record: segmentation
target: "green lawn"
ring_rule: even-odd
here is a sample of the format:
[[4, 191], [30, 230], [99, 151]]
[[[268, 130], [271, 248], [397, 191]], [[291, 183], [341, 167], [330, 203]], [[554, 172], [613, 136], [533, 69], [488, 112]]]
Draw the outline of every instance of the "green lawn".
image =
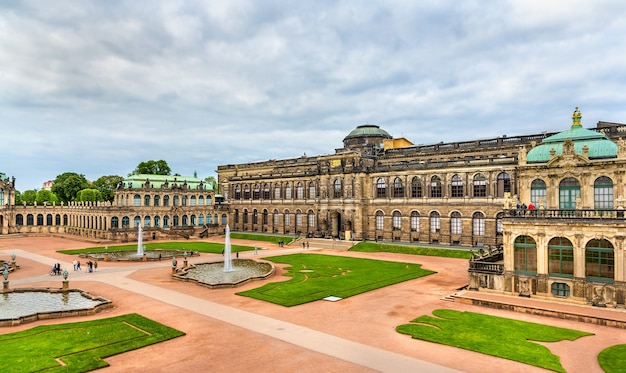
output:
[[261, 287], [237, 293], [237, 294], [263, 300], [285, 306], [293, 306], [322, 299], [329, 296], [345, 298], [372, 290], [435, 273], [424, 269], [418, 264], [343, 257], [318, 254], [294, 254], [265, 258], [276, 263], [283, 263], [290, 264], [285, 275], [293, 278], [289, 281], [267, 284]]
[[602, 369], [607, 373], [614, 373], [625, 372], [626, 370], [624, 363], [626, 360], [626, 344], [622, 344], [609, 347], [600, 352], [598, 356], [598, 361]]
[[469, 312], [463, 312], [445, 309], [440, 309], [432, 311], [435, 317], [424, 315], [412, 320], [410, 324], [401, 325], [396, 328], [398, 332], [410, 335], [414, 338], [451, 346], [511, 360], [559, 372], [565, 372], [558, 356], [554, 355], [545, 347], [531, 341], [550, 342], [555, 342], [563, 340], [573, 340], [593, 333], [590, 333], [504, 318]]
[[387, 252], [418, 255], [433, 256], [455, 258], [470, 259], [471, 255], [469, 250], [464, 250], [440, 248], [429, 248], [416, 246], [383, 244], [370, 242], [362, 242], [349, 249], [349, 251], [366, 252]]
[[[144, 244], [147, 251], [159, 249], [166, 250], [178, 250], [211, 253], [221, 253], [224, 247], [224, 243], [198, 242], [187, 242], [168, 242], [148, 243]], [[104, 246], [95, 247], [79, 249], [63, 250], [59, 250], [60, 253], [73, 255], [80, 254], [84, 254], [92, 252], [104, 252]], [[111, 246], [107, 246], [108, 251], [137, 251], [137, 243], [133, 244]], [[231, 252], [237, 252], [254, 250], [254, 247], [237, 245], [231, 245]]]
[[[155, 322], [137, 314], [130, 314], [111, 318], [82, 322], [39, 326], [19, 332], [4, 335], [0, 335], [0, 360], [5, 371], [14, 373], [39, 371], [54, 372], [85, 372], [108, 366], [106, 362], [101, 359], [114, 355], [185, 335], [184, 333]], [[57, 360], [62, 360], [63, 367]]]
[[288, 244], [296, 239], [292, 236], [277, 235], [257, 234], [242, 233], [236, 232], [231, 232], [230, 237], [236, 239], [252, 240], [256, 241], [267, 242], [277, 244], [282, 241], [283, 243]]

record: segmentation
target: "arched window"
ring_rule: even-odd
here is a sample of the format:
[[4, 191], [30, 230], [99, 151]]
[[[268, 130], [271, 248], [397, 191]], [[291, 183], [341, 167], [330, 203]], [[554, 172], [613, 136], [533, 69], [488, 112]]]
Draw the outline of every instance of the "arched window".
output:
[[417, 176], [416, 176], [412, 178], [411, 185], [411, 197], [414, 198], [420, 198], [423, 196], [422, 193], [422, 188], [421, 179]]
[[150, 227], [150, 222], [151, 220], [149, 216], [145, 216], [144, 218], [143, 227]]
[[401, 213], [397, 210], [393, 212], [392, 217], [392, 226], [393, 230], [401, 230], [402, 226], [401, 215]]
[[548, 271], [550, 276], [563, 277], [573, 277], [574, 271], [574, 253], [571, 241], [563, 237], [553, 237], [548, 244]]
[[281, 189], [279, 184], [276, 184], [274, 187], [274, 199], [280, 199], [281, 197]]
[[265, 183], [263, 187], [263, 199], [267, 199], [266, 200], [270, 199], [270, 187], [268, 183]]
[[502, 212], [498, 212], [496, 216], [496, 234], [497, 236], [501, 236], [503, 235], [503, 231], [502, 220], [504, 216], [504, 213]]
[[441, 221], [439, 212], [433, 210], [430, 214], [430, 232], [433, 233], [439, 233], [441, 228]]
[[198, 224], [199, 226], [203, 226], [205, 224], [204, 220], [204, 216], [203, 214], [199, 214], [198, 217]]
[[279, 224], [279, 214], [278, 210], [274, 209], [272, 215], [273, 213], [273, 224], [274, 226], [278, 226]]
[[485, 217], [483, 213], [481, 212], [475, 212], [473, 215], [473, 235], [476, 236], [484, 236], [485, 234]]
[[16, 217], [16, 226], [20, 226], [24, 225], [24, 219], [22, 214], [17, 214]]
[[420, 228], [419, 214], [417, 211], [413, 211], [411, 212], [410, 225], [411, 231], [415, 232], [419, 232]]
[[515, 239], [514, 246], [514, 271], [519, 274], [536, 275], [537, 269], [537, 255], [536, 242], [532, 237], [526, 236], [519, 236]]
[[310, 231], [315, 228], [315, 215], [313, 211], [309, 211], [308, 214], [307, 224], [309, 231]]
[[154, 227], [160, 227], [160, 225], [161, 221], [160, 216], [156, 215], [154, 218]]
[[247, 183], [245, 186], [244, 184], [243, 195], [243, 199], [245, 200], [249, 200], [251, 197], [250, 187]]
[[248, 224], [248, 211], [249, 210], [245, 209], [243, 211], [243, 224]]
[[607, 239], [592, 239], [587, 244], [585, 250], [586, 278], [591, 281], [612, 282], [614, 278], [614, 247]]
[[461, 176], [457, 174], [456, 174], [452, 176], [451, 183], [451, 197], [454, 198], [461, 198], [465, 195], [464, 194], [463, 180]]
[[178, 196], [174, 196], [173, 201], [173, 206], [179, 206], [180, 202], [180, 197]]
[[262, 213], [262, 225], [267, 225], [268, 223], [268, 210], [266, 209], [264, 209]]
[[534, 179], [531, 184], [531, 202], [537, 207], [539, 207], [541, 203], [546, 203], [546, 183], [541, 179]]
[[182, 196], [182, 206], [187, 206], [188, 204], [188, 197], [186, 196]]
[[431, 178], [430, 189], [430, 197], [437, 198], [443, 197], [442, 196], [442, 185], [441, 178], [438, 176], [434, 176]]
[[603, 176], [596, 179], [594, 183], [594, 209], [599, 210], [608, 210], [613, 209], [614, 202], [614, 198], [613, 183], [611, 179], [605, 176]]
[[501, 172], [497, 177], [496, 196], [500, 198], [504, 197], [504, 193], [510, 193], [511, 191], [511, 182], [509, 174], [505, 172]]
[[289, 227], [291, 223], [291, 216], [289, 210], [285, 210], [284, 213], [284, 225], [285, 227]]
[[255, 200], [259, 200], [260, 198], [260, 186], [257, 184], [254, 185], [253, 194], [253, 199]]
[[111, 227], [114, 228], [119, 228], [119, 221], [118, 217], [115, 216], [111, 218]]
[[335, 179], [334, 184], [334, 198], [339, 198], [343, 197], [343, 191], [342, 180], [340, 179]]
[[290, 182], [288, 182], [285, 187], [285, 199], [292, 199], [292, 187]]
[[377, 211], [375, 215], [375, 224], [376, 230], [380, 230], [380, 231], [384, 230], [384, 216], [382, 211]]
[[50, 225], [49, 226], [53, 225], [53, 218], [52, 214], [47, 214], [46, 217], [46, 225]]
[[145, 195], [144, 198], [144, 206], [150, 206], [150, 199], [151, 199], [149, 195]]
[[253, 209], [252, 216], [252, 224], [257, 225], [258, 223], [258, 213], [257, 209]]
[[386, 181], [385, 179], [381, 177], [382, 178], [378, 178], [376, 184], [376, 197], [378, 198], [382, 198], [386, 197]]
[[198, 205], [200, 206], [204, 206], [205, 204], [204, 196], [200, 195], [198, 198]]
[[473, 197], [486, 197], [487, 195], [486, 190], [487, 192], [487, 182], [485, 176], [479, 173], [473, 176]]
[[300, 210], [296, 210], [295, 214], [296, 226], [297, 227], [302, 227], [303, 222], [302, 219], [302, 214]]
[[[207, 214], [206, 219], [207, 217], [207, 224], [209, 225], [213, 224], [212, 216], [211, 214]], [[235, 222], [238, 222], [238, 211], [236, 217], [237, 217], [237, 221]], [[215, 223], [217, 223], [216, 221]]]
[[197, 201], [196, 200], [196, 196], [191, 196], [190, 201], [190, 206], [196, 206]]
[[241, 199], [242, 195], [241, 191], [241, 187], [240, 185], [236, 185], [235, 188], [234, 199]]
[[402, 181], [400, 177], [396, 177], [394, 180], [393, 189], [393, 194], [394, 198], [400, 198], [404, 197], [404, 187]]
[[165, 228], [169, 228], [170, 224], [169, 226], [169, 216], [167, 215], [166, 214], [163, 218], [163, 227]]
[[[238, 209], [234, 209], [234, 215], [233, 213], [234, 219], [234, 223], [239, 223], [239, 211]], [[209, 225], [210, 223], [210, 217], [208, 217], [209, 221]]]
[[178, 215], [174, 215], [176, 216], [173, 216], [173, 225], [174, 227], [178, 227], [179, 225], [179, 221], [180, 219]]
[[560, 182], [559, 187], [559, 209], [576, 209], [576, 201], [580, 196], [580, 186], [577, 179], [573, 178], [565, 178]]
[[136, 206], [141, 206], [141, 196], [137, 194], [133, 196], [133, 205]]
[[304, 199], [304, 188], [302, 182], [298, 182], [296, 186], [296, 198], [299, 199]]
[[310, 182], [309, 185], [309, 198], [313, 199], [316, 198], [317, 195], [316, 190], [316, 186], [315, 182]]
[[169, 206], [169, 196], [167, 195], [166, 194], [163, 198], [163, 206]]
[[139, 216], [135, 216], [133, 220], [133, 227], [135, 228], [139, 227], [139, 226], [141, 223], [141, 217]]
[[208, 206], [212, 205], [212, 198], [209, 194], [207, 197], [206, 195], [206, 199], [205, 204]]
[[[222, 214], [221, 219], [222, 225], [226, 225], [227, 223], [227, 216], [226, 214]], [[216, 223], [217, 225], [217, 222]]]
[[460, 213], [461, 212], [455, 211], [451, 213], [450, 222], [450, 233], [453, 235], [461, 235], [462, 233], [462, 217]]
[[34, 224], [34, 218], [33, 214], [27, 214], [27, 226], [33, 226]]
[[55, 225], [60, 226], [61, 224], [61, 216], [60, 214], [56, 214], [55, 217]]
[[154, 198], [154, 206], [160, 206], [160, 197], [159, 195], [155, 195]]
[[124, 216], [122, 219], [122, 228], [129, 228], [130, 226], [130, 218], [128, 216]]

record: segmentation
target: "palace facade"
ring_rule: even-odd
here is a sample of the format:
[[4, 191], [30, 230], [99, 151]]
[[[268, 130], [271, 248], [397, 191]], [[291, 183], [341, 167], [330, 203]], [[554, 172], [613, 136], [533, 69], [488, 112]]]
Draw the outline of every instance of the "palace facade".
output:
[[158, 239], [174, 239], [200, 237], [223, 233], [227, 222], [227, 209], [215, 195], [214, 191], [206, 187], [202, 180], [194, 177], [150, 175], [132, 175], [124, 180], [117, 188], [113, 202], [72, 202], [66, 205], [15, 205], [15, 180], [3, 177], [0, 183], [0, 201], [3, 207], [0, 208], [0, 234], [61, 235], [74, 236], [97, 241], [111, 241], [124, 242], [137, 240], [138, 226], [142, 227], [143, 240]]

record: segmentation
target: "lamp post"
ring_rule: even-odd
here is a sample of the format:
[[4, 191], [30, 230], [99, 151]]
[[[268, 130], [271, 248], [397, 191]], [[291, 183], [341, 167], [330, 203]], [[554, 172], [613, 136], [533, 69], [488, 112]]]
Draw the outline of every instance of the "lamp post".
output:
[[9, 289], [9, 280], [8, 282], [9, 273], [8, 268], [5, 267], [4, 271], [3, 272], [4, 279], [3, 284], [3, 291], [8, 291]]

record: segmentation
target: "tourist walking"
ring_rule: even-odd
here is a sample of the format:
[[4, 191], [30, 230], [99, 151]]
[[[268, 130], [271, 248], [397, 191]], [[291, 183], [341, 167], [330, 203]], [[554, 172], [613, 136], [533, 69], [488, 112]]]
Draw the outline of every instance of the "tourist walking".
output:
[[73, 267], [74, 271], [77, 271], [78, 265], [77, 266], [77, 261], [75, 258], [73, 261]]
[[81, 265], [80, 261], [77, 260], [77, 265], [76, 270], [83, 270], [81, 269]]

